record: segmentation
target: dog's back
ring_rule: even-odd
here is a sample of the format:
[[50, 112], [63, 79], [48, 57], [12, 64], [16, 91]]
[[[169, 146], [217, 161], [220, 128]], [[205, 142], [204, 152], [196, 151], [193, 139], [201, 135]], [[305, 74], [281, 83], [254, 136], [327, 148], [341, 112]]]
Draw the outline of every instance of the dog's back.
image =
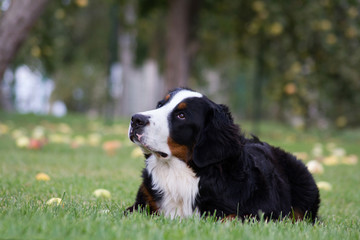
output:
[[[316, 219], [320, 201], [319, 192], [314, 179], [304, 164], [293, 155], [259, 140], [254, 136], [253, 139], [246, 139], [243, 149], [243, 154], [240, 161], [245, 161], [251, 171], [256, 173], [251, 176], [255, 176], [254, 180], [261, 189], [260, 194], [264, 195], [257, 198], [252, 197], [253, 200], [264, 198], [266, 194], [269, 201], [266, 203], [262, 203], [262, 210], [266, 217], [279, 218], [277, 217], [288, 215], [292, 218], [299, 219], [310, 219], [313, 223]], [[257, 204], [254, 201], [251, 205]], [[256, 209], [253, 205], [252, 207]]]

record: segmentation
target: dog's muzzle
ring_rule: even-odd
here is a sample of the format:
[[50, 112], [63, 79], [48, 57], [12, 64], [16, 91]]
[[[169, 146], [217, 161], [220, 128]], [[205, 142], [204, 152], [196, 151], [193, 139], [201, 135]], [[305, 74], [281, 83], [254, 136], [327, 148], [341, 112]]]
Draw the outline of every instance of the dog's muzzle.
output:
[[130, 125], [131, 127], [129, 132], [129, 136], [130, 140], [134, 142], [136, 139], [136, 141], [141, 142], [141, 138], [145, 127], [146, 126], [150, 123], [149, 120], [149, 118], [151, 117], [140, 114], [136, 114], [132, 116]]
[[129, 137], [132, 142], [136, 143], [136, 142], [140, 144], [149, 151], [153, 152], [158, 156], [162, 158], [167, 158], [168, 154], [154, 149], [147, 145], [144, 141], [143, 134], [144, 136], [144, 128], [151, 123], [149, 122], [150, 117], [145, 115], [140, 114], [136, 114], [132, 116], [131, 120], [129, 133]]

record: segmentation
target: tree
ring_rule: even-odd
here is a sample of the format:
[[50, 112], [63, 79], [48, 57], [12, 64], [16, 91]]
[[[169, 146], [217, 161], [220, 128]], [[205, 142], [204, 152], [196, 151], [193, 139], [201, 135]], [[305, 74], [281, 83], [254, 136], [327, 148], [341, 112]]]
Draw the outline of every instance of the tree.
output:
[[[11, 63], [14, 70], [18, 65], [27, 64], [30, 68], [39, 70], [45, 76], [53, 80], [56, 86], [51, 97], [53, 101], [60, 99], [65, 103], [69, 111], [87, 111], [90, 109], [100, 110], [103, 105], [109, 60], [110, 55], [108, 50], [110, 28], [111, 24], [109, 14], [109, 10], [113, 1], [94, 1], [79, 0], [75, 1], [49, 1], [41, 16], [31, 30], [27, 38]], [[117, 9], [112, 10], [117, 14]]]
[[9, 8], [1, 19], [0, 24], [0, 82], [8, 65], [14, 57], [17, 52], [19, 48], [26, 38], [30, 30], [36, 21], [43, 11], [45, 7], [49, 0], [38, 0], [34, 1], [28, 0], [12, 0]]
[[166, 91], [167, 90], [180, 86], [187, 86], [190, 70], [191, 50], [190, 48], [192, 28], [194, 28], [200, 4], [198, 3], [201, 1], [183, 0], [171, 0], [169, 3], [166, 31], [166, 45], [165, 68]]

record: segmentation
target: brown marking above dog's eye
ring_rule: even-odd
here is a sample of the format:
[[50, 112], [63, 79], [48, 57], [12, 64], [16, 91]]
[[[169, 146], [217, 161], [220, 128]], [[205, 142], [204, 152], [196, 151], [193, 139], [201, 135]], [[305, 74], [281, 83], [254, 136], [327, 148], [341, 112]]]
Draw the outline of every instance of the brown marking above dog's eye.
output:
[[182, 103], [179, 103], [177, 109], [182, 110], [186, 108], [187, 106], [188, 105], [184, 102], [180, 102]]
[[165, 98], [164, 100], [167, 101], [169, 100], [171, 95], [169, 93]]
[[177, 143], [171, 138], [169, 136], [168, 141], [168, 145], [173, 156], [174, 156], [185, 162], [188, 162], [189, 158], [189, 152], [188, 148], [184, 145], [181, 145]]

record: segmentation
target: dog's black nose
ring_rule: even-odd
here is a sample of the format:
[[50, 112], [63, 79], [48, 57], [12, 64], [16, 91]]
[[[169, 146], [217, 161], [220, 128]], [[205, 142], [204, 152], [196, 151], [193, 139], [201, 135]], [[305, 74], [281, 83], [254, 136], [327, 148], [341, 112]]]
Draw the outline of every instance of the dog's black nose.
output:
[[149, 116], [147, 116], [139, 114], [136, 114], [132, 116], [131, 121], [131, 127], [134, 128], [141, 128], [147, 125], [148, 123], [149, 125]]

